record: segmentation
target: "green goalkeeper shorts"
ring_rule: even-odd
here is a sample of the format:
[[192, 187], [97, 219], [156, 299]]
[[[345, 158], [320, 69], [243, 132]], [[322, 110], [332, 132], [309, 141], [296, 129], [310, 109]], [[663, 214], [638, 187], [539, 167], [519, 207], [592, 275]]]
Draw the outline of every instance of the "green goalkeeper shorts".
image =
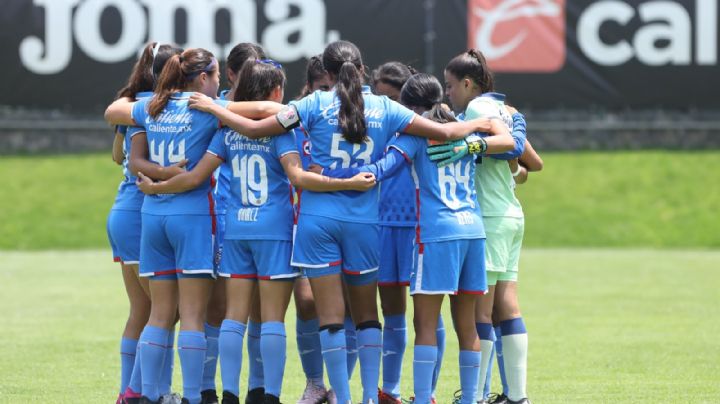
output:
[[524, 231], [524, 219], [512, 217], [483, 217], [486, 234], [486, 267], [488, 282], [488, 286], [494, 286], [499, 281], [511, 281], [516, 282], [518, 278], [518, 270], [520, 254]]

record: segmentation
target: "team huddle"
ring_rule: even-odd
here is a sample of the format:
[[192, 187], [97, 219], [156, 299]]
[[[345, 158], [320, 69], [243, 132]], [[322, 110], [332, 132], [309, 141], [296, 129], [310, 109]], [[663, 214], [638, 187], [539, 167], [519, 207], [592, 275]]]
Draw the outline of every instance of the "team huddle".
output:
[[[444, 82], [397, 62], [389, 62], [368, 73], [358, 48], [348, 41], [336, 41], [308, 63], [306, 85], [297, 99], [283, 106], [286, 77], [281, 64], [267, 58], [259, 45], [241, 42], [229, 53], [225, 72], [230, 90], [220, 91], [220, 66], [214, 55], [201, 48], [183, 50], [170, 45], [154, 43], [146, 45], [125, 86], [105, 112], [105, 119], [116, 128], [113, 159], [124, 167], [124, 177], [108, 219], [108, 234], [116, 262], [120, 262], [131, 309], [121, 340], [121, 377], [118, 403], [219, 403], [215, 377], [219, 361], [222, 403], [279, 403], [286, 361], [285, 314], [294, 295], [298, 354], [308, 383], [297, 404], [353, 403], [349, 381], [359, 361], [363, 404], [402, 403], [400, 379], [407, 342], [406, 306], [408, 286], [412, 298], [414, 334], [411, 403], [526, 403], [527, 334], [517, 302], [518, 265], [524, 226], [523, 212], [513, 190], [543, 163], [527, 140], [525, 119], [494, 88], [493, 77], [481, 52], [472, 49], [455, 57], [444, 68]], [[441, 307], [445, 294], [450, 296], [452, 320], [459, 346], [459, 388], [454, 397], [436, 397], [446, 339]], [[171, 392], [175, 343], [182, 371], [183, 399]], [[496, 357], [504, 392], [489, 393], [492, 358]], [[239, 391], [244, 342], [248, 357], [247, 391]], [[380, 296], [382, 318], [378, 315], [377, 292]], [[369, 74], [372, 87], [363, 84]]]

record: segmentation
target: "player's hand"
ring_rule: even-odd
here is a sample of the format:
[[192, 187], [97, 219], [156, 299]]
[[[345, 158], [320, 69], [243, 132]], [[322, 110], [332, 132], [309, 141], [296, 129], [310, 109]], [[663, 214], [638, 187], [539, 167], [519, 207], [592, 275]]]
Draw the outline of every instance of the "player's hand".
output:
[[211, 108], [215, 105], [213, 99], [201, 93], [195, 92], [189, 99], [188, 104], [189, 108], [194, 109], [205, 112], [210, 112]]
[[315, 164], [310, 164], [307, 171], [322, 175], [323, 167], [319, 165]]
[[435, 161], [439, 167], [443, 167], [452, 163], [470, 154], [483, 154], [487, 149], [487, 142], [481, 137], [474, 134], [463, 139], [442, 144], [436, 145], [432, 145], [427, 148], [427, 152], [431, 161]]
[[149, 177], [145, 176], [142, 172], [138, 172], [137, 177], [136, 184], [141, 191], [146, 194], [150, 195], [155, 193], [153, 190], [153, 181]]
[[366, 191], [372, 189], [376, 184], [376, 180], [374, 175], [366, 172], [362, 172], [357, 174], [349, 179], [348, 178], [349, 184], [352, 190], [361, 191]]
[[187, 171], [186, 168], [188, 161], [187, 159], [184, 159], [179, 162], [171, 165], [164, 168], [164, 174], [165, 174], [163, 179], [166, 180], [178, 175]]

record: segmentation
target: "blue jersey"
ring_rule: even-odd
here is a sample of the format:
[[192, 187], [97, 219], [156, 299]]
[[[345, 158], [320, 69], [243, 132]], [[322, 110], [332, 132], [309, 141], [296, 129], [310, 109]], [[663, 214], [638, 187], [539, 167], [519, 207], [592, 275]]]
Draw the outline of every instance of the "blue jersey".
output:
[[410, 165], [403, 165], [399, 172], [383, 181], [380, 185], [380, 201], [379, 205], [380, 223], [385, 226], [408, 227], [415, 227], [417, 222], [415, 203], [415, 185], [411, 176]]
[[293, 210], [291, 185], [279, 160], [285, 154], [298, 152], [295, 137], [293, 132], [278, 136], [255, 139], [248, 138], [228, 128], [221, 128], [216, 133], [207, 151], [222, 159], [232, 174], [230, 187], [231, 191], [227, 206], [225, 240], [292, 240]]
[[[230, 179], [232, 174], [230, 167], [223, 164], [217, 169], [213, 175], [216, 182], [214, 186], [213, 192], [215, 199], [215, 213], [218, 215], [225, 215], [226, 212], [227, 200], [230, 194]], [[219, 94], [219, 99], [227, 101], [227, 96], [230, 90], [224, 90]]]
[[416, 229], [416, 243], [435, 242], [462, 239], [485, 238], [485, 234], [480, 205], [477, 201], [474, 181], [475, 177], [475, 169], [474, 156], [468, 155], [454, 163], [441, 168], [429, 159], [426, 150], [430, 143], [427, 139], [409, 135], [402, 135], [390, 146], [397, 149], [409, 160], [413, 160], [412, 173], [416, 189], [416, 206], [419, 220]]
[[[383, 154], [387, 144], [396, 132], [403, 131], [412, 121], [415, 114], [410, 110], [384, 96], [373, 95], [368, 87], [363, 86], [364, 109], [367, 126], [367, 138], [362, 144], [354, 144], [345, 140], [338, 125], [338, 111], [341, 104], [334, 91], [318, 91], [292, 104], [296, 106], [301, 123], [307, 132], [312, 146], [310, 153], [312, 162], [331, 169], [349, 168], [369, 164], [379, 159]], [[366, 192], [346, 191], [321, 193], [305, 190], [302, 194], [301, 213], [327, 217], [343, 221], [362, 223], [379, 223], [378, 186]]]
[[[204, 155], [219, 124], [218, 119], [212, 114], [190, 109], [187, 102], [192, 93], [174, 93], [164, 110], [155, 119], [149, 115], [147, 109], [150, 98], [142, 99], [135, 103], [132, 113], [134, 121], [140, 126], [144, 127], [147, 135], [150, 160], [162, 166], [169, 166], [185, 159], [189, 160], [186, 169], [192, 170]], [[179, 194], [146, 195], [142, 209], [143, 213], [159, 215], [210, 214], [215, 210], [210, 178], [196, 188]], [[221, 105], [226, 106], [226, 101], [215, 101]]]
[[[131, 139], [133, 135], [139, 132], [144, 132], [143, 128], [136, 127], [118, 126], [116, 130], [124, 136], [123, 143], [123, 179], [119, 185], [115, 201], [112, 208], [114, 210], [119, 210], [140, 211], [143, 203], [144, 195], [137, 187], [136, 184], [137, 177], [130, 172], [129, 167], [129, 159], [131, 147]], [[136, 94], [136, 99], [141, 99], [150, 97], [154, 94], [151, 92], [141, 92]]]

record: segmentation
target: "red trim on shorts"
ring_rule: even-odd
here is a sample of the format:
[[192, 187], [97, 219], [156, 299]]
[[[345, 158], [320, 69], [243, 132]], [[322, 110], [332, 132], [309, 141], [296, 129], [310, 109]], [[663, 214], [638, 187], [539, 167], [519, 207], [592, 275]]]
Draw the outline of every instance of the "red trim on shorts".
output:
[[257, 279], [258, 277], [257, 275], [253, 274], [229, 274], [231, 279]]
[[113, 258], [113, 262], [120, 263], [122, 263], [122, 259], [120, 257], [116, 256], [114, 257]]
[[416, 243], [421, 244], [421, 239], [420, 218], [420, 191], [419, 187], [420, 186], [416, 187], [416, 218], [417, 222], [416, 229]]
[[478, 291], [464, 290], [460, 289], [455, 293], [458, 294], [463, 294], [480, 295], [484, 295], [487, 293], [484, 291]]
[[159, 276], [175, 274], [184, 272], [180, 269], [170, 269], [172, 270], [157, 271], [153, 272], [153, 276]]
[[338, 266], [342, 264], [342, 260], [338, 260], [333, 262], [328, 263], [328, 266], [332, 267], [333, 266]]
[[420, 243], [416, 244], [418, 245], [418, 253], [420, 254], [424, 254], [424, 243]]
[[213, 235], [217, 235], [217, 226], [214, 198], [213, 200], [212, 191], [215, 187], [217, 182], [214, 176], [215, 175], [211, 175], [210, 180], [210, 191], [208, 192], [209, 212], [211, 219], [211, 229]]

